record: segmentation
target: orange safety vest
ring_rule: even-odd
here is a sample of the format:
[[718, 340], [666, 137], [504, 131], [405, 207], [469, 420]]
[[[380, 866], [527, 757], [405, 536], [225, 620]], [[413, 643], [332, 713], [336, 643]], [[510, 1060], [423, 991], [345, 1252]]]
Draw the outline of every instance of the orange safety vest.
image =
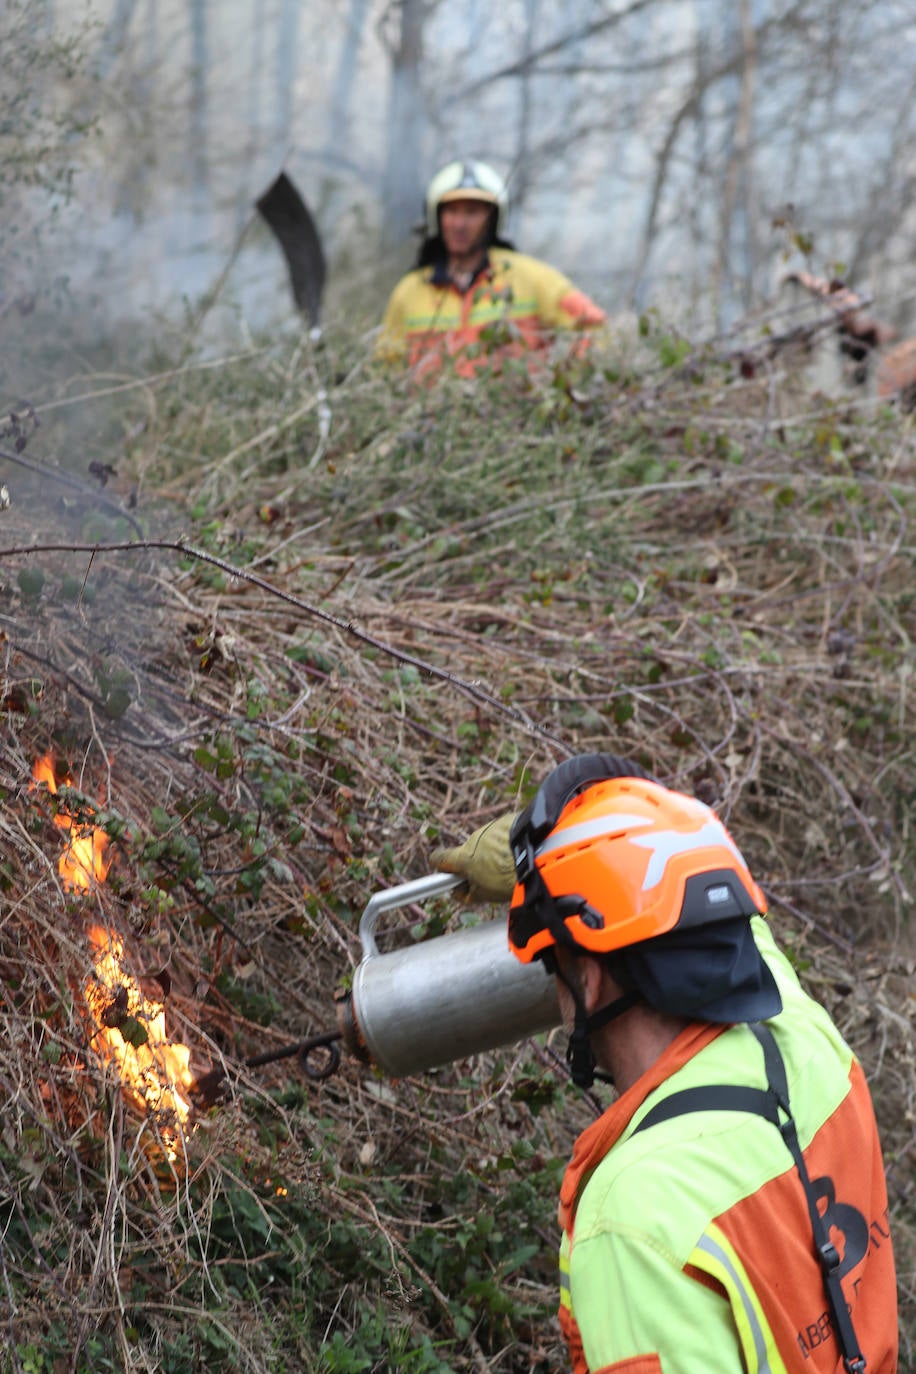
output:
[[[694, 1024], [681, 1033], [654, 1065], [579, 1137], [561, 1191], [561, 1321], [576, 1374], [840, 1374], [844, 1368], [815, 1247], [802, 1181], [780, 1133], [771, 1122], [750, 1113], [711, 1109], [671, 1117], [640, 1131], [640, 1122], [677, 1092], [716, 1084], [766, 1089], [763, 1055], [749, 1027]], [[883, 1163], [869, 1092], [860, 1066], [824, 1011], [804, 993], [761, 918], [753, 918], [755, 939], [779, 985], [784, 1011], [767, 1023], [786, 1063], [790, 1101], [818, 1211], [838, 1252], [840, 1288], [870, 1374], [896, 1374], [898, 1349], [896, 1284]]]
[[470, 378], [481, 369], [512, 357], [537, 358], [560, 333], [595, 328], [605, 322], [605, 313], [556, 269], [536, 259], [508, 249], [491, 247], [487, 260], [464, 292], [434, 267], [417, 268], [401, 279], [388, 302], [376, 351], [378, 356], [388, 361], [406, 361], [413, 375], [424, 378], [439, 371], [448, 361], [457, 375]]

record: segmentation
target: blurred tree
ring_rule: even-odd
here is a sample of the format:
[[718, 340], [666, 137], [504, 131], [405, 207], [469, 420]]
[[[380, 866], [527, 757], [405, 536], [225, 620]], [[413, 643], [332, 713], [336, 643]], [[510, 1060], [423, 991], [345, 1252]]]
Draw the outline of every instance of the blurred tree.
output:
[[82, 143], [94, 128], [89, 99], [84, 27], [64, 33], [50, 31], [54, 11], [45, 0], [5, 0], [0, 9], [0, 163], [0, 315], [17, 308], [21, 311], [32, 308], [37, 284], [34, 269], [44, 227], [70, 198]]
[[756, 40], [750, 0], [738, 0], [738, 4], [726, 14], [730, 48], [740, 54], [735, 77], [727, 82], [725, 146], [725, 163], [719, 212], [717, 247], [712, 269], [712, 304], [716, 323], [720, 330], [725, 327], [725, 298], [733, 282], [745, 309], [753, 306], [756, 263], [755, 231], [756, 219], [752, 187], [752, 143], [755, 102]]
[[345, 31], [332, 89], [325, 150], [329, 158], [345, 159], [351, 156], [353, 144], [350, 135], [351, 102], [356, 80], [358, 60], [371, 0], [350, 0], [347, 12]]
[[383, 242], [387, 247], [401, 244], [418, 218], [418, 169], [422, 166], [426, 123], [423, 84], [424, 28], [436, 0], [393, 0], [383, 15], [382, 28], [391, 59], [386, 134], [386, 146], [382, 186]]
[[[96, 216], [99, 237], [126, 272], [143, 246], [137, 231], [141, 218], [149, 223], [148, 259], [172, 279], [177, 243], [184, 254], [181, 290], [194, 292], [192, 250], [223, 252], [209, 237], [246, 220], [254, 195], [284, 162], [318, 200], [323, 230], [350, 262], [370, 276], [369, 227], [380, 223], [383, 246], [403, 251], [419, 214], [423, 187], [437, 165], [463, 152], [487, 159], [509, 177], [519, 245], [564, 267], [607, 308], [655, 303], [692, 312], [694, 322], [724, 328], [774, 289], [787, 249], [813, 240], [817, 270], [831, 274], [845, 265], [857, 285], [900, 306], [893, 323], [907, 328], [905, 292], [916, 209], [916, 80], [909, 55], [916, 43], [916, 10], [908, 0], [581, 0], [504, 0], [497, 6], [478, 0], [253, 0], [172, 0], [8, 0], [0, 14], [5, 63], [0, 75], [0, 198], [55, 182], [54, 204], [73, 171], [93, 96], [68, 70], [68, 17], [92, 14], [92, 72], [105, 72], [104, 157], [79, 232]], [[775, 211], [789, 202], [800, 233], [774, 230]], [[203, 205], [187, 216], [188, 184], [196, 184]], [[112, 224], [112, 210], [125, 209], [123, 230]]]
[[[613, 240], [603, 295], [638, 303], [672, 294], [702, 305], [708, 322], [724, 326], [770, 290], [786, 240], [770, 230], [774, 208], [790, 200], [822, 253], [874, 274], [894, 262], [898, 273], [906, 264], [916, 133], [912, 65], [906, 58], [916, 39], [916, 11], [904, 0], [867, 0], [853, 7], [840, 0], [634, 0], [612, 10], [598, 0], [548, 9], [529, 0], [514, 0], [511, 21], [504, 6], [477, 42], [490, 62], [433, 39], [423, 66], [424, 87], [434, 99], [434, 116], [456, 130], [498, 130], [504, 165], [518, 166], [517, 183], [536, 205], [555, 186], [564, 199], [548, 208], [558, 227], [569, 222], [576, 195], [570, 179], [605, 178], [592, 233], [594, 244]], [[515, 86], [514, 105], [507, 105], [507, 89]]]
[[200, 201], [204, 198], [208, 180], [208, 66], [209, 54], [207, 16], [207, 0], [190, 0], [191, 43], [190, 90], [190, 136], [189, 165], [194, 196]]
[[532, 100], [533, 96], [531, 74], [530, 59], [535, 47], [535, 40], [541, 0], [524, 0], [523, 19], [523, 50], [517, 102], [514, 175], [511, 179], [511, 193], [516, 212], [524, 204], [531, 174], [529, 147], [529, 138], [533, 123]]
[[106, 77], [125, 49], [130, 25], [137, 7], [137, 0], [116, 0], [112, 14], [105, 28], [97, 49], [95, 60], [96, 71], [101, 78]]
[[291, 133], [294, 126], [296, 81], [299, 74], [299, 32], [301, 7], [300, 0], [281, 0], [276, 20], [277, 38], [276, 99], [276, 163], [279, 168], [285, 164], [290, 147]]

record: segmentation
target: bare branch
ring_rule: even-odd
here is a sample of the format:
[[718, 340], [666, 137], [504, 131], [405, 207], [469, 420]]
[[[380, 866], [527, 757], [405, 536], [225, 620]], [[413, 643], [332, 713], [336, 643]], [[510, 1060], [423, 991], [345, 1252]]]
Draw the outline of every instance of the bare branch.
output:
[[443, 103], [442, 109], [475, 94], [496, 82], [509, 78], [529, 74], [538, 67], [543, 58], [585, 41], [618, 26], [634, 15], [656, 4], [658, 0], [635, 0], [629, 8], [604, 17], [558, 38], [540, 47], [526, 52], [522, 58], [495, 70], [458, 90]]
[[180, 540], [143, 540], [122, 543], [48, 543], [0, 549], [0, 558], [43, 553], [132, 553], [140, 551], [169, 551], [214, 566], [228, 576], [250, 584], [344, 633], [348, 636], [416, 670], [425, 676], [443, 681], [470, 699], [481, 703], [567, 754], [570, 747], [534, 721], [524, 712], [503, 702], [477, 684], [467, 681], [391, 645], [362, 630], [352, 621], [347, 621], [324, 610], [217, 556], [195, 548]]

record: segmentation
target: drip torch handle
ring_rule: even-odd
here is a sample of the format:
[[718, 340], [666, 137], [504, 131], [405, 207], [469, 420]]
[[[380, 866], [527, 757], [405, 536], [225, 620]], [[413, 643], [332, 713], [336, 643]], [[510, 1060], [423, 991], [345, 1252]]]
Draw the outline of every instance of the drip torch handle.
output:
[[444, 895], [465, 881], [460, 875], [438, 872], [378, 892], [371, 897], [361, 916], [359, 927], [359, 932], [364, 958], [376, 957], [379, 953], [375, 938], [375, 929], [378, 918], [382, 913], [415, 902], [421, 902], [435, 896]]

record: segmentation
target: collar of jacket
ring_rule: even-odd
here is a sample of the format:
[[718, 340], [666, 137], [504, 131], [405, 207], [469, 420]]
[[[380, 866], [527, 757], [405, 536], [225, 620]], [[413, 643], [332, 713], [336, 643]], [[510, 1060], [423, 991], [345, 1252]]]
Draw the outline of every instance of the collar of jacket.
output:
[[561, 1227], [571, 1234], [578, 1199], [588, 1177], [616, 1143], [640, 1106], [651, 1093], [718, 1036], [728, 1029], [727, 1025], [704, 1022], [693, 1022], [676, 1037], [650, 1068], [643, 1074], [595, 1121], [582, 1132], [575, 1143], [572, 1159], [566, 1169], [560, 1193], [558, 1216]]
[[448, 273], [447, 259], [441, 258], [436, 262], [428, 279], [431, 285], [443, 287], [450, 287], [462, 294], [469, 292], [480, 277], [484, 276], [488, 277], [492, 276], [492, 268], [488, 251], [485, 251], [481, 260], [474, 270], [467, 286], [463, 291]]

